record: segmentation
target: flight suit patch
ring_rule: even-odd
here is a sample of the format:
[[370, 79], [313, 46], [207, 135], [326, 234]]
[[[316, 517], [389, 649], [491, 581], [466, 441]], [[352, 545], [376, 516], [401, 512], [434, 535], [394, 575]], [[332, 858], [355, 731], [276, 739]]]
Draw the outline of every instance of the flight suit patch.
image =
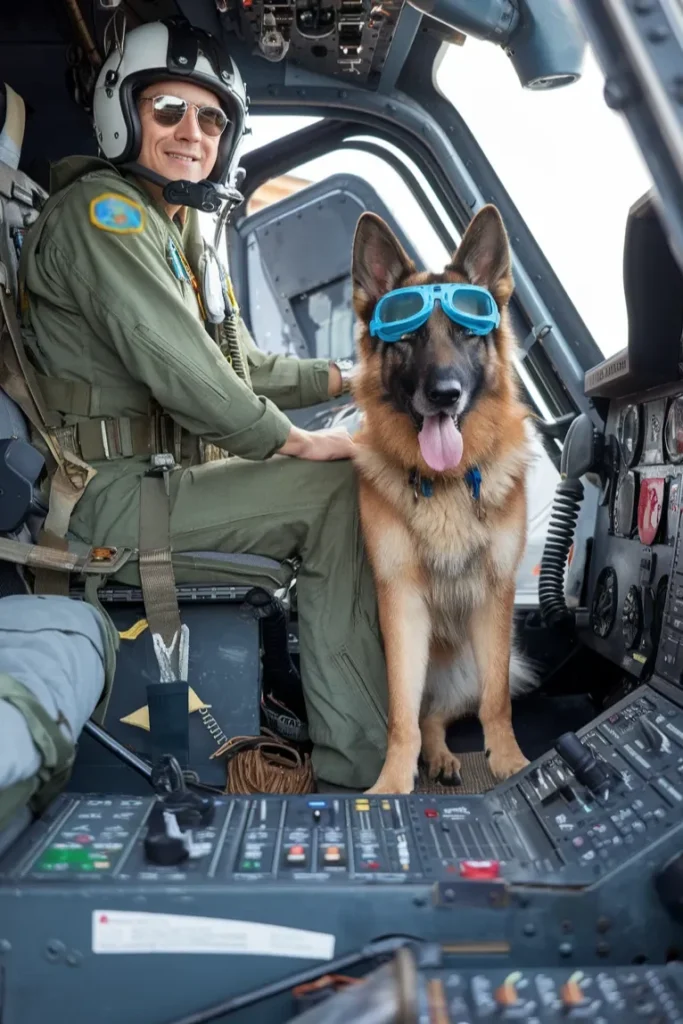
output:
[[113, 193], [103, 193], [92, 200], [89, 207], [90, 222], [99, 229], [119, 234], [140, 233], [145, 229], [145, 212], [142, 206], [122, 195]]

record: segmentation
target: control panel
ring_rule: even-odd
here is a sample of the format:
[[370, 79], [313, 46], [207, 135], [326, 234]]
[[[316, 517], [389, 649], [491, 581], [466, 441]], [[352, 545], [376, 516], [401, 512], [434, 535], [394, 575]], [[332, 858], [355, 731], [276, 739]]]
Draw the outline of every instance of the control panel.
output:
[[0, 885], [18, 881], [89, 885], [243, 884], [381, 885], [430, 884], [455, 878], [529, 884], [591, 886], [678, 829], [683, 822], [683, 709], [653, 687], [645, 687], [598, 719], [579, 737], [571, 733], [561, 737], [555, 748], [509, 782], [482, 796], [414, 795], [410, 797], [318, 794], [307, 797], [212, 797], [181, 790], [156, 798], [110, 796], [61, 797], [38, 826], [23, 837], [0, 863]]
[[[579, 629], [581, 640], [638, 680], [649, 678], [655, 669], [669, 680], [672, 674], [662, 673], [663, 661], [658, 655], [666, 639], [675, 635], [675, 610], [671, 601], [676, 589], [672, 578], [681, 509], [681, 475], [683, 455], [683, 396], [668, 388], [659, 397], [646, 401], [623, 399], [611, 403], [605, 430], [604, 479], [592, 546], [589, 571], [584, 596], [586, 616]], [[671, 658], [670, 643], [666, 649]]]
[[[644, 685], [577, 734], [564, 734], [551, 752], [483, 796], [419, 794], [396, 796], [333, 794], [243, 797], [178, 790], [151, 797], [65, 794], [0, 857], [0, 967], [5, 967], [6, 1024], [31, 1024], [47, 1018], [57, 982], [60, 999], [78, 1003], [82, 1021], [170, 1024], [183, 1015], [297, 973], [305, 960], [325, 970], [326, 963], [389, 936], [412, 936], [441, 947], [453, 969], [435, 973], [428, 983], [442, 1015], [423, 1019], [460, 1024], [481, 1020], [677, 1021], [680, 1007], [671, 968], [635, 967], [645, 959], [662, 964], [683, 947], [683, 703], [675, 687]], [[115, 1018], [102, 1013], [101, 986], [116, 988]], [[26, 1011], [26, 971], [51, 975], [32, 988]], [[226, 971], [215, 968], [220, 955], [241, 958]], [[288, 1020], [286, 1013], [238, 1019]]]
[[165, 884], [172, 881], [192, 885], [204, 883], [327, 882], [343, 884], [424, 882], [456, 873], [463, 878], [499, 877], [502, 868], [525, 856], [524, 848], [510, 827], [482, 814], [482, 798], [399, 797], [215, 798], [210, 815], [189, 828], [186, 809], [177, 797], [170, 811], [165, 798], [90, 796], [64, 799], [53, 809], [53, 824], [37, 850], [27, 837], [25, 855], [19, 845], [0, 869], [0, 883], [19, 878], [27, 881], [84, 884], [122, 883]]
[[239, 0], [226, 14], [228, 21], [232, 21], [240, 35], [252, 39], [256, 53], [274, 64], [287, 59], [290, 64], [299, 65], [322, 74], [353, 80], [355, 84], [372, 86], [378, 83], [404, 4], [404, 0], [390, 0], [380, 3], [369, 0], [301, 0], [272, 3], [262, 0]]
[[676, 1024], [683, 1021], [683, 964], [671, 964], [666, 967], [625, 967], [620, 969], [526, 970], [481, 972], [463, 971], [426, 972], [420, 986], [424, 1013], [418, 1019], [420, 1024], [438, 1021], [442, 1024], [465, 1024], [476, 1021], [524, 1021], [528, 1024], [581, 1020], [604, 1024], [611, 1022], [618, 1024]]

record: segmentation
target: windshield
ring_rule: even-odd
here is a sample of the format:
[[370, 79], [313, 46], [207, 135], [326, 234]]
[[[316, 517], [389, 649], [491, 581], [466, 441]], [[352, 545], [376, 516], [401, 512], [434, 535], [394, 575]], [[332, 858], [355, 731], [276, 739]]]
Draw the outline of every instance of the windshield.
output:
[[633, 202], [651, 187], [651, 178], [625, 121], [606, 106], [603, 96], [604, 78], [591, 52], [587, 54], [582, 79], [574, 85], [545, 93], [522, 90], [511, 63], [497, 47], [468, 37], [464, 46], [448, 46], [434, 78], [438, 89], [457, 108], [477, 140], [604, 354], [609, 355], [627, 346], [627, 320], [622, 277], [623, 242], [628, 211]]

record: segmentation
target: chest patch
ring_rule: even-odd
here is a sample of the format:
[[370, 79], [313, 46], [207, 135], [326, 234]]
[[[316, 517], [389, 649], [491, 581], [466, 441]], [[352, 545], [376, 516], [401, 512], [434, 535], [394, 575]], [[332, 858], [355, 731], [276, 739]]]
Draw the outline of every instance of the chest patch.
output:
[[141, 233], [145, 226], [145, 212], [142, 206], [122, 195], [113, 193], [104, 193], [92, 199], [89, 209], [90, 222], [99, 229], [120, 234]]

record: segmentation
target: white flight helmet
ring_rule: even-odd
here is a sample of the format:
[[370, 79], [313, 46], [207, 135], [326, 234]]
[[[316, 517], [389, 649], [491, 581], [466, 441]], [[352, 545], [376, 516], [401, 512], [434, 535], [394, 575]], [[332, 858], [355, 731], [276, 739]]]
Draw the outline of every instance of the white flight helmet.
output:
[[[230, 184], [235, 171], [239, 147], [245, 130], [247, 103], [245, 87], [237, 68], [228, 54], [221, 52], [216, 40], [206, 32], [191, 25], [183, 19], [167, 19], [144, 24], [126, 33], [122, 52], [115, 46], [101, 68], [94, 91], [93, 112], [97, 140], [104, 157], [116, 165], [135, 165], [137, 170], [142, 170], [136, 163], [141, 148], [141, 127], [135, 96], [137, 91], [154, 82], [175, 79], [194, 82], [211, 90], [218, 98], [230, 122], [220, 138], [216, 163], [207, 180], [220, 186]], [[167, 181], [154, 174], [153, 181]]]

